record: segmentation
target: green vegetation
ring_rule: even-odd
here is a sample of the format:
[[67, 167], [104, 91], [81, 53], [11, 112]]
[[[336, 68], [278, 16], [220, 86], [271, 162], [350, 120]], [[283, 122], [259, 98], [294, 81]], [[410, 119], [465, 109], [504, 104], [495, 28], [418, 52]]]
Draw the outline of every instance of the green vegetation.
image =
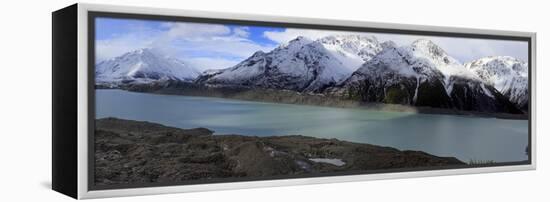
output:
[[367, 90], [362, 87], [364, 86], [359, 86], [357, 87], [349, 87], [346, 91], [347, 95], [346, 99], [353, 100], [362, 100], [361, 92], [365, 92]]
[[397, 86], [392, 86], [386, 90], [386, 94], [383, 101], [384, 103], [393, 104], [409, 104], [409, 96], [406, 90]]

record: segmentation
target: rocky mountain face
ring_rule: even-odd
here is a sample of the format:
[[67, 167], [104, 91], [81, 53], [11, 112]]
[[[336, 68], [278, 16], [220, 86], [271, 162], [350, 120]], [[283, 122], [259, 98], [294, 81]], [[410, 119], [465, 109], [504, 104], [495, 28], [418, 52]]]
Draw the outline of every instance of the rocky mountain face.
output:
[[190, 81], [195, 78], [200, 74], [197, 70], [187, 65], [183, 62], [177, 59], [166, 56], [158, 51], [150, 48], [146, 48], [126, 53], [118, 57], [98, 63], [95, 70], [96, 78], [96, 84], [117, 85], [123, 83], [145, 83], [153, 81], [168, 80]]
[[257, 52], [253, 55], [235, 66], [221, 71], [215, 74], [205, 75], [197, 79], [198, 82], [210, 85], [229, 85], [281, 89], [302, 92], [318, 92], [327, 87], [335, 84], [345, 79], [362, 64], [370, 59], [380, 51], [382, 47], [374, 37], [369, 37], [350, 35], [348, 36], [332, 36], [313, 41], [304, 37], [299, 37], [267, 53], [261, 52]]
[[347, 79], [335, 87], [328, 88], [325, 92], [330, 95], [367, 102], [378, 102], [396, 104], [465, 110], [472, 110], [484, 112], [494, 112], [519, 113], [516, 107], [493, 87], [488, 85], [467, 69], [456, 60], [448, 55], [445, 51], [429, 40], [418, 40], [409, 46], [399, 47], [390, 42], [386, 44], [386, 48], [364, 64]]
[[518, 107], [523, 110], [527, 110], [528, 108], [529, 95], [528, 90], [528, 65], [527, 63], [512, 57], [502, 56], [498, 56], [496, 57], [486, 57], [465, 64], [465, 67], [475, 74], [487, 84], [495, 87], [501, 94], [505, 96]]

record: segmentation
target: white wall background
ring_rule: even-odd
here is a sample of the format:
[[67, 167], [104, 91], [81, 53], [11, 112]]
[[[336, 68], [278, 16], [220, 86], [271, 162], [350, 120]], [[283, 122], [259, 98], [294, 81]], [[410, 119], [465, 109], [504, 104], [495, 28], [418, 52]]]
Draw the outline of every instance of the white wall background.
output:
[[[298, 201], [477, 201], [542, 201], [550, 199], [550, 167], [548, 160], [550, 153], [550, 143], [547, 134], [550, 128], [548, 112], [549, 92], [546, 87], [550, 86], [549, 59], [545, 57], [550, 55], [550, 33], [548, 4], [540, 0], [505, 1], [458, 0], [445, 2], [440, 0], [403, 0], [399, 1], [385, 0], [347, 0], [325, 1], [274, 0], [268, 1], [248, 0], [120, 0], [116, 1], [102, 0], [89, 0], [90, 3], [112, 3], [127, 5], [245, 13], [385, 22], [525, 31], [538, 32], [538, 98], [537, 136], [538, 144], [538, 170], [532, 171], [390, 180], [241, 190], [104, 199], [102, 201], [259, 201], [267, 202]], [[0, 201], [69, 201], [69, 198], [50, 190], [51, 156], [51, 12], [75, 2], [66, 0], [44, 1], [19, 0], [15, 1], [1, 1], [0, 25]]]

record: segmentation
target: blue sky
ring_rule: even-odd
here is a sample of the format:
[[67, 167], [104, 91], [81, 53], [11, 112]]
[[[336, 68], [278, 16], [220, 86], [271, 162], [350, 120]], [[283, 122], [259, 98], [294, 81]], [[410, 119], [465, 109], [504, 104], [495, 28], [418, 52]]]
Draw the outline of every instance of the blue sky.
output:
[[255, 52], [260, 50], [265, 51], [269, 51], [276, 47], [279, 43], [263, 36], [265, 32], [283, 32], [284, 28], [262, 27], [252, 27], [233, 25], [207, 24], [201, 23], [190, 23], [144, 20], [124, 19], [102, 18], [96, 18], [96, 62], [118, 56], [130, 51], [147, 47], [155, 48], [189, 63], [201, 70], [212, 69], [226, 68], [235, 64], [241, 61]]
[[[169, 31], [170, 28], [164, 25], [171, 22], [160, 21], [146, 20], [120, 19], [109, 18], [98, 18], [96, 22], [97, 31], [96, 34], [96, 40], [105, 40], [114, 38], [128, 34], [134, 32], [141, 32], [144, 34], [153, 35], [157, 33]], [[277, 43], [263, 36], [263, 32], [281, 32], [285, 30], [284, 28], [264, 27], [256, 26], [252, 27], [226, 24], [228, 25], [224, 25], [231, 29], [236, 29], [245, 27], [249, 28], [248, 32], [249, 34], [248, 38], [256, 43], [268, 45], [276, 45]], [[205, 24], [203, 23], [187, 23], [190, 24]]]
[[293, 39], [298, 36], [304, 36], [313, 39], [335, 34], [351, 34], [374, 35], [381, 41], [391, 40], [400, 45], [407, 45], [420, 38], [430, 39], [447, 51], [450, 55], [462, 62], [466, 62], [486, 56], [504, 55], [518, 58], [523, 60], [527, 60], [527, 43], [514, 41], [423, 36], [407, 35], [331, 31], [321, 30], [267, 27], [195, 23], [109, 18], [96, 18], [96, 62], [115, 57], [130, 51], [148, 47], [160, 50], [167, 54], [180, 59], [192, 65], [201, 70], [226, 68], [232, 66], [248, 57], [258, 50], [267, 52], [281, 44]]
[[122, 19], [102, 18], [98, 18], [96, 21], [96, 40], [104, 40], [113, 38], [133, 32], [140, 30], [140, 28], [147, 28], [151, 30], [168, 30], [160, 25], [163, 23], [156, 21], [130, 20]]

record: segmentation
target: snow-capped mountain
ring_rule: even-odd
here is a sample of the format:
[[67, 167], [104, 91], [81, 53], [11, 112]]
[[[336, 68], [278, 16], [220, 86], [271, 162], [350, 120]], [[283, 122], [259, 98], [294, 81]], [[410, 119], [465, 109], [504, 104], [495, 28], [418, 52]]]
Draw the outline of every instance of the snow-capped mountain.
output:
[[328, 88], [325, 93], [345, 98], [369, 102], [376, 102], [445, 108], [494, 112], [519, 113], [517, 109], [493, 87], [485, 83], [476, 75], [469, 71], [465, 67], [434, 43], [428, 40], [421, 39], [414, 42], [409, 46], [398, 47], [393, 42], [386, 42], [382, 51], [364, 64], [347, 79], [336, 87]]
[[338, 35], [336, 36], [329, 36], [319, 39], [318, 43], [322, 44], [322, 46], [328, 50], [348, 67], [356, 69], [365, 62], [369, 60], [382, 50], [382, 46], [374, 36], [354, 35]]
[[465, 67], [476, 75], [488, 84], [494, 86], [500, 93], [509, 98], [510, 101], [514, 103], [520, 108], [524, 110], [528, 108], [529, 93], [528, 92], [528, 64], [525, 62], [515, 58], [507, 56], [496, 56], [492, 57], [486, 57], [465, 64]]
[[115, 85], [121, 83], [145, 83], [153, 81], [166, 80], [171, 80], [190, 81], [200, 75], [199, 71], [187, 65], [183, 62], [175, 58], [169, 57], [154, 49], [149, 48], [145, 48], [130, 52], [129, 52], [117, 57], [97, 63], [95, 72], [97, 84], [106, 84]]
[[383, 49], [376, 38], [372, 37], [349, 35], [342, 36], [331, 36], [315, 40], [311, 40], [304, 37], [299, 37], [284, 44], [267, 53], [259, 51], [240, 63], [230, 68], [222, 70], [214, 74], [205, 75], [196, 80], [200, 82], [212, 85], [233, 85], [240, 86], [270, 88], [292, 90], [303, 92], [318, 92], [324, 88], [342, 81], [349, 76], [366, 61], [367, 61]]
[[168, 57], [153, 49], [142, 49], [124, 54], [124, 55], [96, 64], [96, 78], [97, 84], [141, 90], [164, 88], [186, 89], [228, 87], [270, 89], [322, 94], [339, 98], [359, 101], [398, 104], [483, 112], [514, 113], [524, 113], [528, 102], [528, 76], [526, 63], [510, 57], [488, 57], [463, 64], [449, 55], [440, 47], [430, 40], [420, 39], [407, 46], [397, 46], [392, 40], [381, 43], [375, 38], [359, 35], [336, 35], [313, 40], [303, 37], [298, 37], [268, 52], [259, 51], [236, 65], [226, 69], [207, 70], [202, 73], [176, 59]]

